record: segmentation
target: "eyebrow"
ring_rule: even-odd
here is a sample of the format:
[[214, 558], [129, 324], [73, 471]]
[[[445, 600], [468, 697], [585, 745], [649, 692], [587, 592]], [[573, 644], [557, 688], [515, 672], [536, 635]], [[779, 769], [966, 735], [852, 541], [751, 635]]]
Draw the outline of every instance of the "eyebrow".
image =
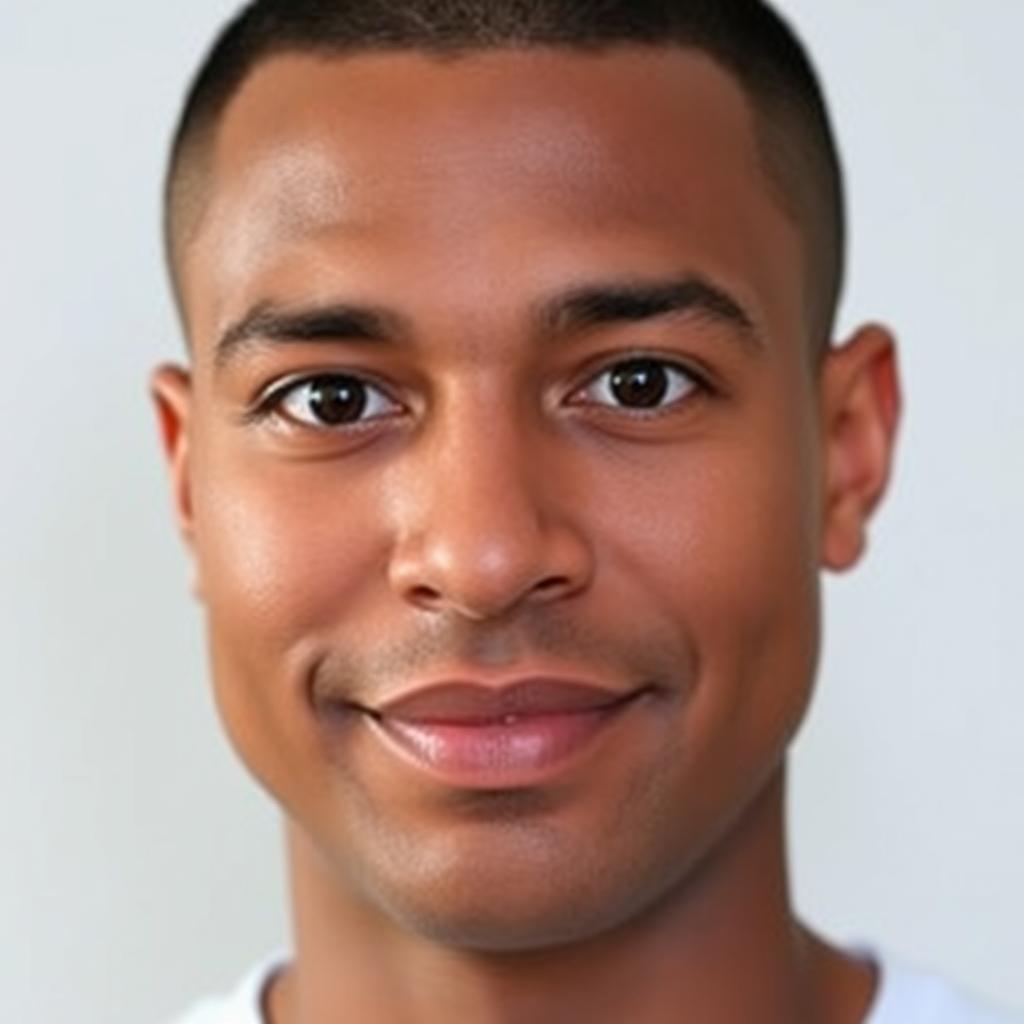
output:
[[740, 303], [719, 286], [700, 276], [687, 276], [667, 281], [638, 280], [581, 286], [542, 303], [537, 312], [538, 325], [546, 332], [554, 334], [569, 333], [616, 322], [637, 322], [670, 315], [691, 316], [732, 327], [754, 346], [761, 347], [760, 337], [753, 320]]
[[266, 301], [258, 304], [239, 321], [227, 329], [216, 344], [215, 365], [220, 370], [249, 349], [264, 348], [269, 344], [348, 340], [353, 341], [384, 341], [406, 333], [405, 319], [392, 312], [375, 307], [337, 303], [306, 309], [288, 310]]
[[[565, 335], [604, 325], [626, 322], [639, 322], [672, 315], [698, 318], [732, 328], [733, 335], [754, 351], [763, 349], [764, 343], [752, 317], [727, 291], [703, 277], [690, 275], [670, 280], [621, 280], [577, 286], [538, 303], [531, 312], [534, 325], [542, 336]], [[379, 307], [338, 302], [310, 308], [291, 309], [262, 301], [223, 333], [216, 345], [215, 366], [221, 370], [248, 350], [291, 343], [355, 341], [384, 342], [397, 340], [409, 335], [409, 322], [395, 311]]]

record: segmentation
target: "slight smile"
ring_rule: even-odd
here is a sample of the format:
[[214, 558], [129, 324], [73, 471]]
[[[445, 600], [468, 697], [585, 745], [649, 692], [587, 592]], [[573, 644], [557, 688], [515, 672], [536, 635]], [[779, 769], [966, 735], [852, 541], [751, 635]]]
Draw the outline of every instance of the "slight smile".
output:
[[372, 708], [348, 702], [345, 711], [359, 713], [387, 751], [415, 770], [449, 786], [490, 790], [524, 788], [548, 781], [594, 751], [630, 721], [629, 711], [657, 693], [655, 686], [645, 685], [622, 693], [586, 682], [532, 676], [495, 687], [476, 682], [450, 681], [415, 687]]

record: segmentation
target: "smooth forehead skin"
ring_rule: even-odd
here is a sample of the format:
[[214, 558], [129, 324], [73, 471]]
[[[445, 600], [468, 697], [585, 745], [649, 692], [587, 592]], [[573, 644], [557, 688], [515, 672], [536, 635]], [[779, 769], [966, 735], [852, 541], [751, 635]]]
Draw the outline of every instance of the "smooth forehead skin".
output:
[[[406, 310], [441, 297], [463, 326], [465, 340], [485, 337], [502, 310], [512, 315], [526, 297], [511, 290], [522, 286], [540, 295], [583, 274], [704, 273], [732, 290], [764, 334], [800, 339], [807, 333], [807, 299], [799, 229], [782, 206], [760, 162], [752, 114], [740, 86], [710, 59], [694, 51], [623, 48], [596, 54], [537, 49], [478, 53], [449, 60], [412, 53], [362, 54], [348, 58], [289, 55], [272, 58], [256, 68], [227, 107], [215, 140], [208, 200], [184, 250], [181, 279], [187, 327], [199, 364], [209, 355], [215, 338], [260, 300], [317, 301], [356, 293]], [[430, 272], [417, 261], [415, 276], [402, 277], [399, 261], [432, 249]]]

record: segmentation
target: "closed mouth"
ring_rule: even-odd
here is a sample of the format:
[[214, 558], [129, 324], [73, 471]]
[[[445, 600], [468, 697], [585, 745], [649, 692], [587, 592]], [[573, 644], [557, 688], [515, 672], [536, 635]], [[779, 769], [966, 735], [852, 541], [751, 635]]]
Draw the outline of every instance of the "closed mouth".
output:
[[417, 691], [376, 708], [360, 708], [373, 733], [403, 762], [441, 782], [465, 788], [509, 789], [541, 784], [572, 764], [618, 721], [625, 717], [627, 709], [654, 691], [648, 685], [620, 695], [604, 689], [560, 681], [536, 680], [492, 691], [472, 684], [447, 684]]

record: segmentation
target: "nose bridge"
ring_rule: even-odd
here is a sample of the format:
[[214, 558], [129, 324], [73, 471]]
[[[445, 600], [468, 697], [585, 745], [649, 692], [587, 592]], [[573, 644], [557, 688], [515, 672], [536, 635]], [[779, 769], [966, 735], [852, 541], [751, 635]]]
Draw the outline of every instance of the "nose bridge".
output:
[[[504, 536], [509, 540], [525, 529], [529, 533], [538, 526], [544, 495], [535, 492], [533, 475], [543, 457], [533, 433], [509, 402], [483, 394], [453, 404], [434, 440], [434, 457], [438, 471], [437, 499], [455, 516], [465, 517], [465, 525], [474, 527], [473, 536], [476, 542], [485, 541], [489, 533], [498, 541]], [[526, 457], [532, 439], [534, 463]]]
[[522, 600], [548, 598], [576, 591], [589, 577], [587, 546], [581, 534], [562, 514], [556, 492], [557, 478], [546, 466], [549, 442], [517, 405], [515, 396], [499, 396], [483, 386], [446, 403], [408, 463], [416, 485], [406, 493], [418, 492], [420, 498], [408, 507], [392, 562], [392, 583], [406, 599], [438, 610], [444, 608], [478, 619], [503, 613]]

